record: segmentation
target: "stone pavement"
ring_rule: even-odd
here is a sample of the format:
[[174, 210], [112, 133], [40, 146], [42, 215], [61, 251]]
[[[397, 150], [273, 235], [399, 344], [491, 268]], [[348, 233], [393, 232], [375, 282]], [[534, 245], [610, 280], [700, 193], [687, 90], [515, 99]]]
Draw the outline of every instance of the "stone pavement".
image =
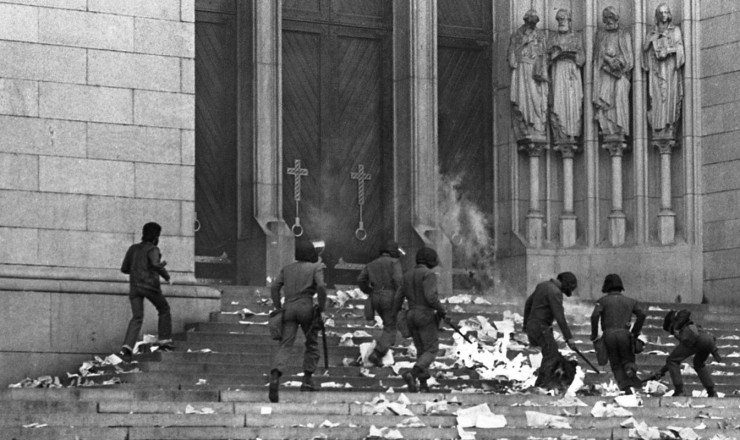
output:
[[[9, 388], [0, 392], [0, 439], [294, 439], [334, 438], [339, 439], [387, 438], [430, 439], [476, 438], [481, 439], [613, 439], [681, 432], [681, 438], [722, 439], [740, 437], [740, 345], [740, 317], [737, 310], [703, 305], [681, 305], [692, 309], [696, 319], [717, 335], [724, 363], [710, 365], [723, 398], [653, 396], [640, 393], [641, 406], [624, 408], [613, 406], [615, 397], [597, 392], [613, 377], [605, 366], [601, 374], [586, 373], [584, 389], [573, 399], [516, 391], [509, 381], [482, 380], [476, 371], [457, 365], [443, 371], [429, 393], [407, 394], [403, 380], [390, 368], [363, 368], [353, 363], [359, 354], [358, 344], [372, 340], [361, 331], [376, 335], [380, 328], [367, 328], [357, 300], [350, 300], [340, 308], [335, 305], [328, 311], [335, 325], [328, 328], [329, 370], [323, 370], [323, 358], [314, 379], [322, 390], [315, 392], [299, 392], [303, 337], [297, 337], [291, 369], [281, 378], [280, 403], [268, 403], [266, 383], [275, 342], [269, 339], [263, 312], [268, 311], [266, 289], [224, 287], [221, 311], [212, 313], [210, 321], [190, 324], [178, 338], [176, 352], [139, 354], [130, 365], [98, 367], [99, 375], [83, 378], [87, 386], [55, 388]], [[644, 332], [649, 341], [646, 353], [669, 352], [673, 344], [660, 327], [664, 313], [672, 304], [651, 304]], [[463, 304], [448, 307], [454, 320], [481, 315], [498, 322], [507, 310], [521, 313], [518, 306], [487, 298], [493, 305]], [[581, 350], [594, 362], [585, 313], [590, 308], [565, 306]], [[657, 354], [641, 354], [637, 360], [642, 376], [659, 368], [666, 356]], [[628, 416], [594, 417], [591, 410], [604, 404], [631, 413], [631, 425]], [[684, 375], [688, 393], [703, 389], [689, 367]], [[401, 347], [394, 352], [396, 362], [413, 361]], [[442, 345], [452, 344], [452, 332], [448, 329], [441, 333]], [[455, 357], [442, 357], [440, 363], [452, 366]], [[121, 380], [119, 385], [98, 385], [112, 379]], [[341, 335], [359, 331], [358, 336], [342, 340]], [[237, 313], [245, 308], [258, 314], [248, 316]], [[411, 341], [399, 339], [399, 346], [405, 346]]]

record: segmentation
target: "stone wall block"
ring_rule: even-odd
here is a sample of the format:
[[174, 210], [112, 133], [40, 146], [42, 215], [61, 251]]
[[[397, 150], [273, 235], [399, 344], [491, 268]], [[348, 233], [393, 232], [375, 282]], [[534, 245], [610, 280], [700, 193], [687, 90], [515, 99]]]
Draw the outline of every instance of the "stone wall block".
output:
[[86, 123], [82, 122], [77, 122], [9, 116], [0, 116], [0, 151], [8, 153], [34, 154], [56, 156], [69, 156], [84, 157], [86, 153], [85, 142]]
[[[171, 272], [175, 271], [184, 272], [194, 272], [195, 268], [194, 257], [195, 242], [193, 237], [173, 236], [167, 236], [166, 234], [161, 237], [159, 246], [161, 250], [163, 259], [167, 261], [167, 269]], [[177, 275], [173, 275], [173, 282], [178, 283]]]
[[13, 0], [13, 3], [18, 4], [53, 8], [66, 9], [71, 9], [83, 11], [87, 10], [87, 0]]
[[136, 198], [148, 198], [172, 200], [190, 201], [194, 201], [194, 167], [186, 166], [160, 165], [153, 164], [137, 163], [135, 167], [136, 176], [135, 191]]
[[143, 18], [136, 18], [135, 23], [135, 33], [134, 46], [136, 52], [190, 58], [194, 58], [195, 52], [195, 43], [194, 24]]
[[190, 129], [194, 129], [195, 121], [195, 96], [191, 95], [134, 90], [134, 123], [138, 125], [179, 128]]
[[87, 136], [88, 158], [130, 161], [179, 164], [180, 160], [181, 139], [180, 130], [174, 129], [126, 125], [89, 123]]
[[173, 57], [94, 50], [90, 50], [88, 58], [89, 67], [88, 72], [88, 84], [116, 87], [164, 91], [179, 92], [181, 88], [180, 80], [180, 59]]
[[48, 229], [57, 229], [84, 230], [86, 225], [87, 201], [85, 196], [68, 194], [29, 192], [24, 191], [0, 191], [0, 206], [13, 207], [13, 209], [6, 209], [0, 210], [0, 224], [5, 226]]
[[47, 351], [50, 347], [51, 335], [50, 320], [51, 308], [49, 302], [49, 294], [36, 292], [0, 292], [0, 299], [4, 305], [0, 309], [0, 333], [4, 335], [14, 335], [21, 331], [23, 332], [23, 337], [6, 337], [0, 338], [0, 350], [23, 351]]
[[181, 130], [181, 163], [184, 165], [195, 165], [195, 130]]
[[125, 89], [52, 83], [43, 83], [39, 85], [40, 116], [61, 119], [128, 124], [133, 123], [132, 98], [132, 91]]
[[39, 230], [39, 242], [44, 244], [39, 249], [38, 264], [53, 266], [64, 266], [102, 268], [119, 268], [126, 251], [131, 244], [131, 234], [98, 233], [92, 232], [57, 230]]
[[0, 78], [0, 114], [22, 116], [38, 116], [39, 112], [38, 84], [34, 81], [19, 80], [13, 79], [4, 79]]
[[181, 208], [180, 213], [181, 211], [181, 228], [180, 235], [187, 237], [194, 237], [195, 233], [194, 229], [195, 225], [196, 216], [195, 209], [195, 202], [181, 202], [180, 204]]
[[[39, 238], [37, 229], [6, 227], [0, 227], [0, 256], [0, 260], [5, 264], [15, 264], [30, 265], [39, 264], [38, 260]], [[1, 309], [0, 313], [8, 309], [5, 304]], [[0, 292], [0, 298], [7, 293], [5, 292]], [[0, 340], [7, 339], [16, 339], [14, 338], [0, 338]], [[4, 335], [11, 334], [3, 331]], [[3, 324], [7, 322], [3, 319]]]
[[194, 59], [187, 58], [183, 58], [181, 61], [181, 92], [191, 94], [195, 94], [195, 64]]
[[118, 196], [130, 197], [134, 195], [134, 185], [132, 176], [134, 176], [134, 165], [129, 162], [53, 157], [41, 157], [39, 169], [40, 191], [80, 194]]
[[88, 11], [107, 13], [121, 15], [127, 15], [139, 17], [145, 17], [179, 21], [181, 13], [179, 0], [98, 0], [88, 0]]
[[186, 22], [195, 22], [195, 0], [181, 0], [181, 21]]
[[29, 191], [38, 190], [38, 156], [16, 154], [0, 153], [0, 189], [23, 190]]
[[39, 13], [39, 42], [49, 44], [89, 48], [125, 51], [133, 51], [134, 45], [134, 17], [56, 9], [41, 9]]
[[86, 80], [86, 53], [85, 49], [67, 47], [5, 41], [0, 41], [0, 57], [3, 61], [0, 65], [0, 77], [33, 80], [62, 82], [84, 84]]
[[2, 3], [0, 6], [0, 39], [5, 40], [20, 41], [37, 42], [39, 38], [39, 8], [31, 6]]
[[89, 207], [88, 214], [88, 230], [98, 232], [128, 233], [140, 238], [141, 229], [145, 223], [155, 221], [161, 225], [165, 234], [175, 235], [180, 232], [180, 202], [175, 201], [113, 197], [90, 196], [88, 202]]

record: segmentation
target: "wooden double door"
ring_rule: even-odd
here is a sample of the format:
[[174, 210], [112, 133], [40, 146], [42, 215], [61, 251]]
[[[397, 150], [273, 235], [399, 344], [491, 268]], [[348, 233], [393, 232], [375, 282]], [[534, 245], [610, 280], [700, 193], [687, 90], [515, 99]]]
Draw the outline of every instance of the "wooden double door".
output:
[[[391, 32], [385, 21], [391, 11], [384, 9], [385, 1], [373, 2], [323, 2], [322, 8], [303, 10], [290, 8], [298, 2], [285, 2], [282, 36], [283, 62], [282, 78], [283, 92], [283, 217], [290, 227], [300, 223], [301, 228], [294, 228], [303, 238], [326, 241], [326, 248], [322, 256], [327, 266], [327, 279], [336, 284], [354, 284], [357, 274], [352, 264], [364, 264], [376, 256], [381, 245], [393, 235], [392, 63]], [[358, 19], [369, 17], [374, 19], [375, 27], [359, 26]], [[338, 8], [337, 3], [357, 8]]]

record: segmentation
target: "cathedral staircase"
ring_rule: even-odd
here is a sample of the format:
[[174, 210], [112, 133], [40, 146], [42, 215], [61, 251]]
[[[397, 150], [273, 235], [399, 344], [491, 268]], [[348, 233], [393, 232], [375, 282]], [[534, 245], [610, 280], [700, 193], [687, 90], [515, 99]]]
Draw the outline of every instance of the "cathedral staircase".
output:
[[[589, 393], [576, 395], [584, 406], [562, 400], [562, 396], [510, 392], [507, 383], [479, 379], [474, 371], [454, 367], [446, 377], [440, 377], [429, 393], [408, 394], [402, 379], [389, 368], [363, 368], [354, 363], [359, 354], [357, 345], [372, 339], [359, 333], [352, 340], [356, 346], [340, 346], [341, 335], [362, 330], [374, 335], [381, 330], [365, 326], [359, 299], [329, 309], [335, 327], [328, 327], [329, 370], [323, 370], [323, 358], [313, 380], [322, 388], [316, 392], [299, 392], [303, 339], [300, 335], [293, 350], [292, 366], [281, 379], [280, 403], [270, 403], [267, 398], [267, 378], [276, 341], [270, 340], [263, 313], [269, 311], [269, 294], [265, 288], [223, 287], [222, 309], [212, 313], [209, 322], [193, 323], [178, 338], [175, 352], [141, 354], [122, 367], [105, 366], [83, 386], [55, 388], [9, 388], [0, 391], [0, 439], [140, 440], [187, 439], [362, 439], [367, 438], [458, 439], [474, 431], [476, 439], [629, 439], [630, 428], [621, 426], [629, 417], [595, 417], [590, 413], [598, 401], [613, 405], [615, 397]], [[703, 439], [740, 439], [740, 322], [738, 309], [705, 305], [681, 305], [692, 309], [696, 320], [715, 333], [724, 358], [722, 364], [709, 364], [723, 398], [650, 396], [641, 393], [642, 406], [626, 408], [637, 423], [665, 432], [670, 427], [687, 439], [691, 431]], [[663, 314], [672, 304], [651, 304], [644, 331], [649, 341], [646, 352], [653, 350], [670, 351], [673, 343], [661, 329]], [[493, 305], [463, 304], [450, 313], [453, 320], [482, 314], [492, 320], [501, 320], [505, 310], [521, 313], [522, 306], [487, 297]], [[581, 351], [595, 363], [587, 325], [588, 304], [574, 306], [566, 300], [566, 310]], [[475, 411], [481, 403], [506, 420], [504, 427], [471, 427], [458, 431], [460, 421], [455, 413]], [[527, 412], [563, 416], [570, 428], [553, 425], [530, 428]], [[640, 354], [637, 361], [643, 376], [660, 368], [666, 355]], [[609, 382], [613, 376], [606, 366], [600, 375], [590, 371], [585, 376], [586, 389]], [[684, 374], [688, 393], [703, 389], [689, 367]], [[400, 348], [394, 353], [396, 362], [414, 361]], [[452, 344], [452, 330], [446, 329], [441, 333], [441, 344]], [[105, 386], [101, 383], [118, 378], [123, 383]], [[238, 313], [246, 308], [257, 314], [250, 316]], [[454, 359], [444, 358], [437, 360], [450, 365]], [[401, 346], [411, 341], [399, 339]]]

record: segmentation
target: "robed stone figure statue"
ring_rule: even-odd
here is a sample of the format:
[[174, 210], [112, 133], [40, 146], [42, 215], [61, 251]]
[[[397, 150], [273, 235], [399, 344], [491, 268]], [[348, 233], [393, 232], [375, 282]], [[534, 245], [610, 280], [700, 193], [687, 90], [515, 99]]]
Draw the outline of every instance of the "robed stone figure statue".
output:
[[514, 132], [518, 141], [535, 141], [546, 142], [547, 112], [549, 88], [546, 53], [546, 38], [544, 32], [536, 28], [539, 18], [537, 12], [533, 10], [528, 10], [524, 17], [524, 24], [511, 35], [508, 51], [508, 59], [511, 70], [511, 91], [510, 98], [512, 106], [512, 120]]
[[619, 27], [619, 15], [614, 7], [610, 6], [603, 10], [602, 17], [604, 27], [598, 31], [594, 48], [594, 94], [593, 101], [595, 109], [595, 117], [599, 124], [600, 131], [605, 138], [623, 138], [630, 133], [630, 103], [629, 96], [631, 85], [631, 73], [634, 66], [634, 58], [631, 34]]
[[667, 4], [663, 3], [656, 8], [655, 15], [655, 26], [646, 36], [643, 49], [644, 61], [644, 67], [648, 72], [649, 103], [648, 120], [654, 135], [665, 137], [674, 137], [675, 129], [680, 122], [683, 93], [682, 68], [685, 61], [684, 48], [681, 29], [672, 23], [672, 15]]
[[561, 8], [556, 15], [556, 20], [558, 24], [557, 32], [552, 35], [548, 42], [548, 54], [551, 65], [550, 75], [551, 85], [550, 123], [555, 143], [574, 143], [576, 137], [581, 136], [582, 120], [583, 90], [581, 69], [586, 59], [581, 36], [572, 31], [572, 19], [570, 11]]

